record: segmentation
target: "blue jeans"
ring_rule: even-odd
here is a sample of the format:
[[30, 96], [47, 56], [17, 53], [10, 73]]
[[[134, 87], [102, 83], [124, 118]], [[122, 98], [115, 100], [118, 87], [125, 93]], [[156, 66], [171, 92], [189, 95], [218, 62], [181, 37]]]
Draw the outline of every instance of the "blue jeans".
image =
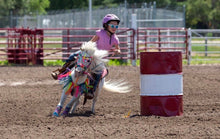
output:
[[74, 61], [75, 59], [75, 55], [76, 57], [79, 53], [80, 51], [81, 50], [77, 51], [71, 54], [66, 61], [67, 62]]
[[92, 92], [91, 93], [95, 92], [100, 80], [102, 76], [102, 74], [93, 74], [93, 77], [94, 79], [91, 83], [93, 86]]

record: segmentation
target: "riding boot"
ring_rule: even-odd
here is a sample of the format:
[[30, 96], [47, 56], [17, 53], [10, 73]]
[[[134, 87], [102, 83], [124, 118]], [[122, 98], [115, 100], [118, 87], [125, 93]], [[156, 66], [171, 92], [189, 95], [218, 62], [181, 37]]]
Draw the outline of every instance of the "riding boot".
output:
[[93, 92], [95, 92], [97, 87], [98, 87], [99, 82], [101, 78], [102, 74], [94, 74], [94, 76], [93, 76], [95, 80], [93, 88]]
[[[65, 72], [66, 68], [68, 67], [69, 63], [65, 63], [61, 68], [62, 69], [58, 68], [57, 70], [51, 72], [51, 77], [52, 75], [53, 79], [57, 80], [58, 79], [58, 75], [59, 75], [64, 72]], [[59, 71], [58, 72], [58, 73], [55, 72]]]
[[[68, 61], [70, 62], [66, 62], [61, 68], [60, 70], [59, 68], [51, 73], [51, 75], [53, 78], [53, 79], [57, 80], [58, 79], [58, 75], [63, 74], [64, 74], [74, 67], [75, 65], [75, 61]], [[58, 71], [58, 74], [55, 72]]]
[[58, 76], [56, 72], [51, 72], [51, 75], [55, 81], [56, 80], [58, 79]]

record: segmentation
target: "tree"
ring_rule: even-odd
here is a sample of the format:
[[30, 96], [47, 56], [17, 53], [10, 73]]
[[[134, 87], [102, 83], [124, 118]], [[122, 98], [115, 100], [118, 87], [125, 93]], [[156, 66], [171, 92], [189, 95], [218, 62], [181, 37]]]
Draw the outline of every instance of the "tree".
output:
[[[127, 0], [127, 3], [131, 4], [138, 3], [146, 3], [144, 2], [149, 3], [157, 2], [156, 3], [157, 7], [162, 7], [167, 6], [173, 4], [177, 3], [176, 2], [176, 0]], [[123, 0], [124, 1], [121, 0], [112, 0], [116, 3], [121, 3], [125, 1]]]
[[40, 14], [42, 14], [46, 13], [46, 10], [44, 10], [50, 6], [50, 1], [48, 0], [29, 0], [26, 5], [28, 10], [28, 12], [35, 12], [36, 14], [36, 12]]
[[210, 17], [211, 21], [209, 24], [210, 28], [216, 29], [214, 28], [218, 29], [216, 28], [220, 29], [220, 23], [219, 25], [220, 21], [220, 9], [219, 11], [220, 7], [220, 3], [219, 0], [212, 0], [212, 6], [209, 17]]
[[0, 15], [2, 16], [6, 16], [10, 14], [11, 12], [14, 15], [21, 15], [33, 13], [39, 12], [37, 13], [40, 14], [46, 13], [46, 10], [44, 10], [50, 6], [50, 1], [48, 0], [0, 0]]
[[62, 10], [73, 9], [77, 9], [88, 8], [88, 0], [50, 0], [51, 6], [47, 8], [49, 9], [46, 10]]
[[187, 0], [186, 13], [186, 23], [187, 27], [198, 28], [220, 28], [219, 21], [220, 23], [220, 10], [219, 12], [220, 6], [220, 2], [217, 0], [196, 0], [190, 1], [192, 0]]

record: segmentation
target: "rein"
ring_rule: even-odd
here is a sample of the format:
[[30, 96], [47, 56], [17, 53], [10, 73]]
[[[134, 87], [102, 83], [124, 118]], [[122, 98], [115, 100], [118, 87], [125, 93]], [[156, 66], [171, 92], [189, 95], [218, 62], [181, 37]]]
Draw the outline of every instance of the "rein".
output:
[[[91, 73], [94, 73], [91, 71], [95, 71], [98, 67], [102, 65], [104, 63], [95, 64], [93, 65], [92, 62], [95, 62], [93, 58], [93, 56], [91, 56], [85, 51], [81, 50], [76, 59], [76, 64], [74, 68], [75, 72], [75, 75], [71, 75], [72, 71], [70, 69], [66, 74], [62, 75], [60, 75], [58, 79], [59, 79], [61, 84], [63, 83], [64, 85], [63, 90], [64, 88], [65, 94], [71, 94], [77, 97], [82, 94], [88, 92], [92, 87], [93, 89], [93, 85], [90, 85], [90, 80], [96, 80], [92, 77]], [[75, 90], [74, 92], [76, 93], [72, 94], [73, 88]], [[80, 84], [76, 84], [79, 82], [80, 82]], [[91, 67], [92, 64], [94, 67]], [[78, 75], [76, 74], [79, 73]], [[72, 77], [73, 76], [75, 77]]]

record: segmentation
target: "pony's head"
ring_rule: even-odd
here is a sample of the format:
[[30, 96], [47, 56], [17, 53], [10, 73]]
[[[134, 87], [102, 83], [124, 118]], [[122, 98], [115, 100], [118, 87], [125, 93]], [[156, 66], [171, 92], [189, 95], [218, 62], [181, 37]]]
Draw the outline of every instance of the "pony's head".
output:
[[77, 75], [81, 75], [88, 71], [91, 72], [95, 73], [100, 72], [102, 71], [104, 67], [104, 63], [108, 61], [107, 60], [103, 58], [106, 57], [108, 54], [108, 52], [104, 50], [98, 50], [96, 46], [96, 44], [97, 43], [89, 41], [91, 42], [87, 42], [83, 43], [80, 49], [81, 49], [81, 51], [78, 55], [77, 57], [76, 68], [75, 72], [76, 70]]

